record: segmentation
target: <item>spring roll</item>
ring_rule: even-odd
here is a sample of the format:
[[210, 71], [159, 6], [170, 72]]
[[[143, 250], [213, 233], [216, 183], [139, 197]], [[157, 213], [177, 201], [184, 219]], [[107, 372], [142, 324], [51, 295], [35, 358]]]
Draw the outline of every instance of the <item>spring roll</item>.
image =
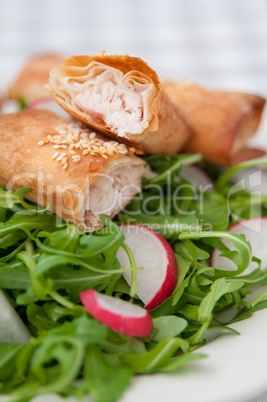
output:
[[75, 118], [95, 129], [121, 142], [135, 146], [141, 152], [150, 154], [161, 153], [170, 155], [180, 150], [188, 140], [191, 134], [191, 130], [177, 109], [170, 100], [164, 91], [157, 75], [146, 63], [139, 58], [127, 56], [108, 55], [104, 52], [95, 56], [73, 56], [66, 60], [61, 68], [53, 70], [50, 75], [50, 82], [47, 88], [61, 106]]
[[260, 96], [243, 93], [210, 90], [202, 87], [190, 82], [182, 81], [171, 82], [165, 81], [163, 85], [167, 93], [173, 102], [185, 117], [188, 122], [194, 129], [194, 133], [183, 149], [184, 152], [201, 152], [204, 159], [208, 162], [216, 165], [227, 166], [235, 164], [238, 161], [255, 158], [264, 155], [265, 151], [247, 148], [247, 142], [255, 133], [260, 122], [263, 109], [266, 100]]
[[60, 117], [50, 111], [36, 110], [27, 110], [13, 114], [0, 115], [0, 140], [1, 144], [0, 167], [0, 183], [13, 190], [25, 186], [32, 187], [28, 197], [38, 204], [47, 207], [59, 216], [77, 225], [87, 231], [91, 231], [103, 225], [99, 218], [100, 213], [112, 218], [124, 208], [141, 189], [141, 181], [143, 177], [149, 177], [151, 173], [143, 160], [132, 153], [134, 149], [109, 139], [82, 126]]
[[28, 104], [32, 103], [39, 99], [49, 96], [48, 92], [45, 88], [49, 78], [49, 73], [51, 69], [60, 67], [63, 63], [64, 59], [62, 56], [55, 54], [44, 54], [32, 58], [28, 61], [16, 79], [11, 86], [8, 91], [9, 97], [12, 100], [17, 100], [22, 99]]

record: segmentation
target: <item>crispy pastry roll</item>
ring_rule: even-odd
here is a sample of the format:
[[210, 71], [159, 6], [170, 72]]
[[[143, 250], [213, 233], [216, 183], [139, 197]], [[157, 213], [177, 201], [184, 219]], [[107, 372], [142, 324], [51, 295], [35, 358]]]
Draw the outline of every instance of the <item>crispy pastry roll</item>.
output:
[[62, 56], [54, 54], [44, 54], [33, 58], [28, 61], [20, 73], [17, 78], [9, 89], [9, 98], [13, 100], [17, 100], [21, 98], [28, 104], [29, 104], [41, 98], [49, 96], [48, 92], [45, 88], [49, 78], [49, 73], [51, 69], [60, 67], [63, 63], [64, 59]]
[[170, 100], [164, 91], [155, 71], [139, 58], [127, 56], [109, 55], [102, 53], [95, 56], [74, 56], [66, 60], [61, 68], [52, 71], [50, 77], [50, 84], [46, 87], [60, 105], [75, 118], [115, 139], [133, 145], [141, 151], [150, 154], [161, 153], [170, 155], [180, 150], [189, 139], [191, 132], [180, 113]]
[[48, 111], [36, 110], [29, 110], [13, 114], [0, 115], [0, 141], [1, 145], [0, 166], [0, 183], [11, 189], [15, 189], [25, 186], [31, 186], [30, 199], [41, 205], [46, 206], [50, 205], [49, 209], [61, 217], [76, 224], [88, 232], [103, 225], [98, 216], [102, 213], [112, 218], [129, 203], [140, 190], [142, 177], [149, 177], [151, 173], [143, 160], [133, 154], [134, 149], [106, 138], [102, 134], [97, 134], [88, 129], [64, 119]]
[[238, 161], [263, 156], [265, 152], [261, 150], [247, 148], [247, 142], [255, 133], [259, 124], [265, 102], [265, 99], [259, 96], [245, 93], [229, 92], [210, 90], [201, 87], [193, 83], [186, 81], [167, 82], [163, 83], [164, 88], [171, 99], [184, 116], [189, 124], [193, 127], [194, 133], [183, 150], [185, 152], [201, 152], [205, 160], [216, 165], [226, 166], [234, 164]]

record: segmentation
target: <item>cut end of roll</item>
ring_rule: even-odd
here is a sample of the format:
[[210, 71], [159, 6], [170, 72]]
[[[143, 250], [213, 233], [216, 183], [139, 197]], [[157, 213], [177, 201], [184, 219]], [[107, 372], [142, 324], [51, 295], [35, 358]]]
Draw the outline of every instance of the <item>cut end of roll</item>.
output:
[[58, 70], [52, 70], [50, 77], [50, 82], [47, 88], [51, 94], [55, 96], [57, 101], [63, 106], [70, 105], [68, 111], [76, 117], [79, 113], [79, 119], [87, 124], [108, 129], [117, 135], [118, 137], [127, 139], [131, 136], [140, 136], [148, 127], [151, 122], [152, 118], [151, 106], [157, 93], [157, 90], [152, 80], [147, 76], [135, 70], [131, 70], [126, 73], [117, 68], [97, 61], [91, 61], [85, 66], [76, 66], [70, 75], [70, 68], [65, 68]]
[[151, 177], [151, 172], [149, 168], [143, 164], [140, 164], [137, 158], [128, 156], [125, 161], [96, 181], [89, 187], [85, 202], [84, 225], [85, 230], [94, 230], [103, 226], [103, 223], [98, 216], [102, 214], [107, 216], [111, 219], [126, 207], [136, 194], [140, 192], [142, 188], [142, 178], [147, 177], [147, 178]]
[[142, 59], [125, 55], [108, 55], [104, 52], [93, 56], [73, 56], [66, 60], [61, 68], [51, 71], [49, 84], [46, 88], [55, 98], [58, 104], [76, 119], [101, 132], [128, 145], [133, 145], [139, 153], [155, 154], [160, 153], [170, 155], [180, 151], [190, 136], [191, 130], [164, 91], [157, 74]]

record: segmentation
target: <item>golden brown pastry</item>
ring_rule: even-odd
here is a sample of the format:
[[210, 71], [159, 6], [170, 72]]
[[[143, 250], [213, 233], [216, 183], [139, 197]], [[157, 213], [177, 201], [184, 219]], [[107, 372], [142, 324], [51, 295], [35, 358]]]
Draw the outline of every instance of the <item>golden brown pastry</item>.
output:
[[9, 89], [9, 95], [10, 99], [15, 100], [22, 99], [28, 104], [29, 104], [41, 98], [49, 96], [48, 92], [45, 88], [45, 86], [48, 82], [49, 77], [49, 73], [51, 69], [60, 67], [65, 59], [61, 56], [56, 54], [44, 54], [32, 58], [28, 61], [20, 73], [15, 81]]
[[102, 53], [95, 56], [73, 56], [66, 60], [63, 66], [51, 72], [50, 83], [47, 87], [49, 91], [60, 105], [75, 118], [117, 140], [133, 145], [144, 153], [153, 154], [160, 153], [171, 155], [180, 150], [188, 140], [191, 134], [191, 130], [187, 125], [177, 109], [170, 100], [164, 91], [155, 71], [139, 58], [127, 56], [109, 55]]
[[187, 81], [177, 81], [169, 82], [167, 81], [163, 83], [164, 88], [174, 104], [184, 116], [189, 124], [194, 128], [193, 134], [182, 151], [192, 153], [201, 152], [205, 160], [216, 165], [226, 166], [234, 164], [238, 161], [263, 156], [265, 151], [247, 148], [247, 142], [255, 133], [259, 124], [265, 102], [265, 99], [260, 96], [242, 93], [210, 90]]
[[1, 144], [0, 167], [0, 182], [13, 190], [25, 186], [31, 186], [30, 199], [41, 205], [46, 206], [50, 205], [49, 209], [61, 217], [76, 224], [87, 231], [100, 227], [103, 223], [98, 219], [99, 214], [104, 214], [112, 218], [129, 203], [134, 196], [141, 190], [141, 179], [151, 173], [142, 159], [133, 155], [134, 149], [100, 135], [47, 111], [37, 110], [28, 110], [13, 114], [0, 115], [0, 140]]

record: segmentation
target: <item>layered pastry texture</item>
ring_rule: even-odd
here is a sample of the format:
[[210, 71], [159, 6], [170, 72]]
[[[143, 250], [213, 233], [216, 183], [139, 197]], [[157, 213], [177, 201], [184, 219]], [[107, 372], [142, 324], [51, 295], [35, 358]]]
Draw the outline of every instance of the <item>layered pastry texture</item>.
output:
[[26, 186], [31, 187], [29, 198], [39, 204], [45, 206], [62, 218], [76, 224], [88, 232], [104, 225], [98, 215], [104, 214], [111, 218], [124, 208], [141, 189], [142, 177], [151, 177], [151, 172], [142, 159], [133, 154], [135, 149], [107, 138], [102, 135], [47, 111], [35, 110], [29, 110], [14, 114], [0, 115], [0, 137], [1, 145], [0, 166], [0, 182], [11, 189], [15, 189]]

